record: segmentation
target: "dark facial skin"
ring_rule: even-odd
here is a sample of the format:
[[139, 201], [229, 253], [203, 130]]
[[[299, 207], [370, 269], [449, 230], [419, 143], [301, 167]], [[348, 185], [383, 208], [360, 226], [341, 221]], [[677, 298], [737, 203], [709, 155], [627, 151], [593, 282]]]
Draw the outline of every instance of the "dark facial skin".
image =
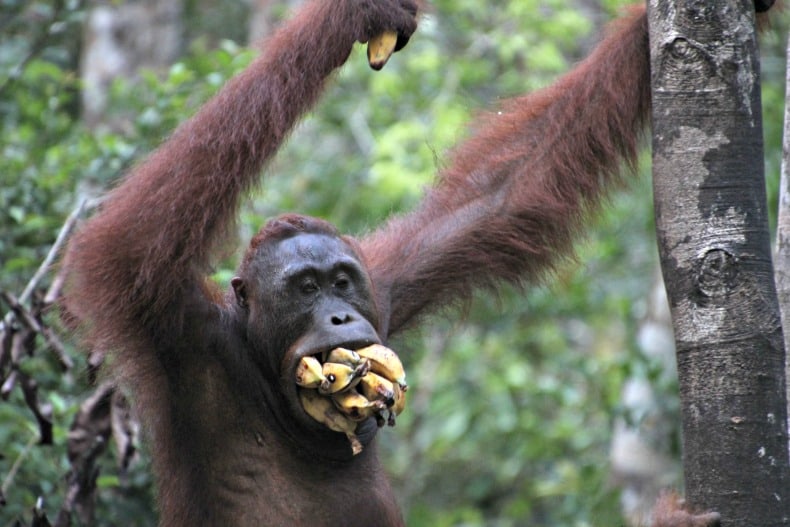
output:
[[341, 239], [323, 234], [300, 234], [262, 247], [243, 277], [234, 278], [232, 283], [241, 317], [246, 319], [246, 337], [254, 360], [271, 386], [278, 386], [294, 419], [308, 429], [323, 432], [327, 429], [305, 414], [298, 399], [294, 375], [299, 360], [306, 355], [314, 355], [340, 346], [355, 349], [381, 342], [377, 332], [378, 318], [368, 274], [351, 247]]

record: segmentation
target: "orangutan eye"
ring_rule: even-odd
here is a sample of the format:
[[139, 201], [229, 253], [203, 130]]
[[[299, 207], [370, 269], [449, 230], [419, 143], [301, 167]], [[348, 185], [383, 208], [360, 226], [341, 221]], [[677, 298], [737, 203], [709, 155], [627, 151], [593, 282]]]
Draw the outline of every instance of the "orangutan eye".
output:
[[318, 291], [319, 287], [315, 280], [309, 278], [304, 280], [300, 284], [300, 290], [303, 294], [308, 295], [312, 294]]
[[350, 279], [346, 275], [341, 275], [335, 280], [334, 285], [335, 288], [344, 291], [350, 287], [351, 283]]

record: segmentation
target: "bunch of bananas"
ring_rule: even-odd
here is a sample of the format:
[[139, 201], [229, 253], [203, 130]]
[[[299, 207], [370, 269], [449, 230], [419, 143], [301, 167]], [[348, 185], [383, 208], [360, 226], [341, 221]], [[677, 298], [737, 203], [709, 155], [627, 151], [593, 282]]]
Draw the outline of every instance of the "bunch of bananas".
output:
[[300, 359], [295, 375], [301, 403], [307, 414], [332, 430], [343, 433], [348, 437], [354, 456], [362, 451], [362, 446], [355, 434], [358, 423], [371, 417], [375, 418], [379, 427], [395, 425], [395, 417], [401, 413], [405, 406], [405, 394], [407, 387], [403, 365], [395, 352], [384, 346], [376, 344], [355, 351], [339, 347], [319, 356], [306, 356]]

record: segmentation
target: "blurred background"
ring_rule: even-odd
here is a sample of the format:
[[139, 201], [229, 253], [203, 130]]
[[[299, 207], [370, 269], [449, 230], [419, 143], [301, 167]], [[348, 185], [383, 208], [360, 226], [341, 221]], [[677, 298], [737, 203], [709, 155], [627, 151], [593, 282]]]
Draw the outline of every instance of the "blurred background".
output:
[[[461, 312], [451, 311], [391, 344], [405, 360], [410, 383], [409, 404], [395, 427], [379, 434], [382, 457], [410, 526], [616, 526], [643, 522], [659, 488], [683, 486], [679, 463], [679, 424], [672, 333], [658, 267], [653, 224], [648, 148], [644, 149], [642, 174], [591, 221], [588, 236], [579, 241], [577, 259], [563, 266], [547, 283], [522, 291], [506, 288], [498, 296], [480, 295]], [[70, 214], [87, 200], [88, 205], [256, 55], [252, 42], [272, 31], [298, 0], [50, 0], [0, 0], [0, 294], [0, 313], [6, 320], [7, 353], [0, 357], [0, 525], [31, 524], [36, 504], [51, 520], [71, 504], [75, 426], [80, 405], [97, 390], [94, 367], [61, 326], [45, 292], [56, 291], [56, 269], [32, 280]], [[289, 210], [324, 217], [352, 235], [366, 233], [391, 214], [412, 208], [476, 113], [504, 98], [547, 85], [589, 53], [606, 24], [629, 3], [617, 0], [511, 1], [436, 0], [408, 47], [377, 73], [370, 71], [361, 45], [268, 170], [264, 186], [244, 206], [235, 246], [241, 247], [269, 217]], [[147, 454], [133, 418], [123, 418], [123, 433], [114, 430], [91, 466], [97, 472], [94, 511], [73, 520], [74, 524], [145, 526], [156, 524]], [[788, 13], [779, 13], [761, 39], [767, 183], [774, 212], [779, 176]], [[10, 315], [14, 297], [21, 300], [44, 328], [27, 334], [21, 347], [11, 346]], [[230, 252], [217, 266], [214, 278], [224, 287], [232, 276], [238, 254]]]

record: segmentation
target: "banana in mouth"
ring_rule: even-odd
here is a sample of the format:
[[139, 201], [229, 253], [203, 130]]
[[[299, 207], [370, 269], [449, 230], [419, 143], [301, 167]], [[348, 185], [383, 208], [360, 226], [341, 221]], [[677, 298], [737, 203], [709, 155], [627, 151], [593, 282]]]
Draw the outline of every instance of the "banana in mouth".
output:
[[306, 413], [333, 431], [345, 433], [355, 456], [364, 449], [355, 434], [358, 423], [374, 416], [379, 427], [386, 425], [395, 426], [395, 419], [405, 408], [407, 386], [403, 366], [397, 354], [383, 345], [375, 344], [358, 350], [339, 348], [314, 356], [302, 357], [296, 368], [295, 381], [299, 388], [300, 401]]

